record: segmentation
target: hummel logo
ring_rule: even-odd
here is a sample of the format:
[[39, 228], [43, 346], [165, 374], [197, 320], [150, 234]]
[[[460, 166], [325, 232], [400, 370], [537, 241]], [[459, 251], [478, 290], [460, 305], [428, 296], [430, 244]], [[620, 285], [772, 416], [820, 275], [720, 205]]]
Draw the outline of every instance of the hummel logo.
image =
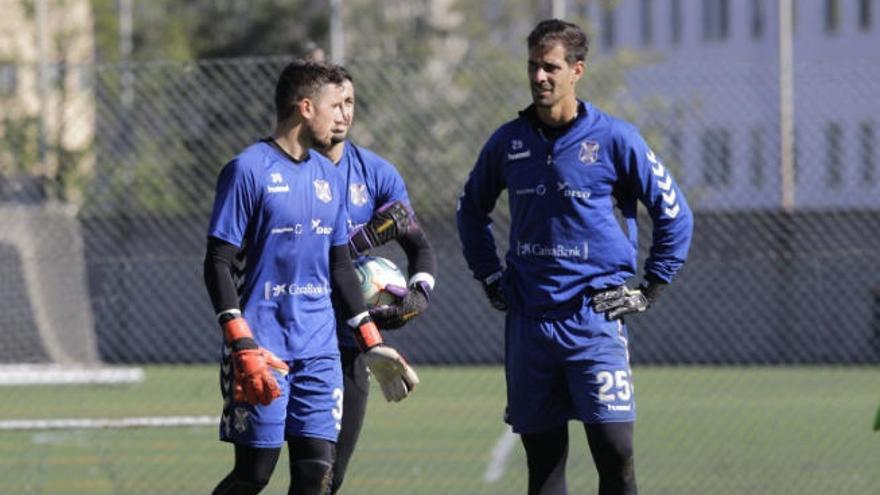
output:
[[528, 158], [531, 156], [530, 150], [526, 150], [521, 152], [515, 153], [508, 153], [507, 157], [509, 161], [519, 160], [523, 159]]
[[656, 183], [660, 190], [662, 199], [666, 206], [664, 207], [663, 212], [670, 218], [676, 218], [680, 210], [680, 206], [677, 202], [677, 193], [672, 187], [672, 176], [668, 174], [665, 168], [661, 162], [657, 160], [656, 156], [652, 150], [648, 149], [646, 153], [646, 158], [650, 163], [652, 173], [657, 179]]

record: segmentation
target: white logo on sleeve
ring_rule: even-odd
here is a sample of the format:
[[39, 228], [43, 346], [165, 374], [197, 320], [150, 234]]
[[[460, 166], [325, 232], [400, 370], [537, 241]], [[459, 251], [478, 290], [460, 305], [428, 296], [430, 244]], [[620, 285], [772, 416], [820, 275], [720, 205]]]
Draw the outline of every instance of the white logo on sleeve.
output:
[[661, 194], [664, 205], [663, 212], [670, 218], [676, 218], [680, 210], [680, 206], [677, 202], [677, 195], [675, 189], [672, 188], [672, 178], [661, 162], [657, 159], [653, 151], [649, 149], [646, 154], [646, 157], [651, 164], [651, 169], [656, 181], [658, 187], [661, 191]]
[[329, 203], [332, 199], [332, 195], [329, 182], [321, 179], [316, 179], [318, 180], [313, 181], [314, 190], [317, 198], [321, 201], [325, 203]]

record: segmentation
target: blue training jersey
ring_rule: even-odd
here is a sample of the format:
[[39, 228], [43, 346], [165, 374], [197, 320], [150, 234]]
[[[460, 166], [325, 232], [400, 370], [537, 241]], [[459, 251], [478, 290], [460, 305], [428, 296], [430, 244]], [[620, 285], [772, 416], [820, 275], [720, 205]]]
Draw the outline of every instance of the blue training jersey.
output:
[[[458, 228], [465, 258], [475, 277], [480, 280], [502, 269], [492, 232], [490, 215], [501, 191], [507, 188], [511, 219], [504, 285], [510, 303], [530, 316], [554, 318], [567, 316], [578, 308], [582, 297], [593, 290], [624, 284], [635, 273], [638, 243], [636, 219], [638, 200], [645, 205], [653, 221], [653, 242], [644, 269], [660, 280], [670, 282], [684, 263], [691, 240], [693, 221], [688, 204], [668, 170], [650, 149], [634, 126], [606, 114], [588, 103], [579, 102], [578, 117], [555, 138], [548, 137], [524, 110], [518, 118], [503, 125], [490, 138], [483, 148], [465, 186], [458, 205]], [[619, 224], [614, 211], [616, 205], [622, 215], [624, 225]]]
[[[404, 181], [393, 164], [368, 149], [357, 146], [350, 141], [346, 141], [341, 159], [336, 167], [341, 181], [341, 187], [345, 192], [345, 203], [349, 220], [349, 232], [366, 223], [371, 219], [376, 209], [386, 204], [401, 200], [409, 208], [410, 202]], [[337, 325], [339, 344], [347, 347], [356, 347], [351, 330], [342, 318], [338, 316]]]
[[223, 168], [218, 179], [217, 190], [208, 234], [245, 250], [247, 265], [239, 295], [243, 314], [253, 331], [256, 342], [286, 360], [338, 354], [334, 314], [331, 303], [329, 265], [330, 246], [347, 244], [347, 216], [343, 204], [344, 196], [334, 164], [318, 153], [311, 150], [303, 161], [297, 162], [267, 142], [261, 141], [247, 148]]

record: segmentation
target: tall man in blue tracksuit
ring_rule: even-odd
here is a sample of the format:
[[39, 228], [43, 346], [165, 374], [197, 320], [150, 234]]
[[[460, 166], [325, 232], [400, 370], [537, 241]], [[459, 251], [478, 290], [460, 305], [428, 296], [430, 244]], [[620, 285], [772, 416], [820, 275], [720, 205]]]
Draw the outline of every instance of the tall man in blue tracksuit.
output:
[[[576, 96], [576, 84], [584, 74], [588, 38], [578, 26], [558, 19], [540, 22], [528, 36], [528, 71], [533, 103], [490, 137], [480, 154], [460, 198], [457, 219], [464, 255], [476, 279], [480, 280], [493, 307], [506, 312], [505, 357], [508, 403], [506, 419], [521, 436], [527, 456], [530, 494], [566, 494], [565, 465], [568, 448], [567, 421], [582, 421], [599, 477], [599, 494], [637, 494], [633, 449], [635, 408], [624, 315], [647, 310], [684, 263], [692, 235], [692, 214], [679, 187], [634, 126], [610, 116]], [[644, 268], [644, 280], [637, 290], [624, 285], [636, 273], [637, 241], [637, 201], [644, 203], [653, 221], [653, 243]], [[505, 269], [498, 259], [489, 215], [503, 189], [507, 189], [512, 221]], [[623, 227], [615, 217], [615, 205], [623, 216]]]
[[[353, 258], [365, 254], [372, 248], [395, 239], [407, 256], [408, 282], [406, 287], [395, 288], [400, 297], [395, 303], [371, 309], [370, 314], [381, 330], [398, 329], [426, 310], [434, 285], [435, 261], [431, 246], [416, 220], [403, 179], [393, 164], [371, 151], [355, 144], [346, 138], [353, 123], [355, 104], [355, 92], [353, 78], [345, 69], [341, 69], [345, 79], [342, 86], [344, 125], [336, 128], [329, 145], [316, 148], [334, 162], [339, 173], [349, 220], [350, 250]], [[364, 358], [342, 317], [337, 319], [338, 336], [344, 384], [343, 416], [337, 444], [329, 494], [335, 494], [339, 491], [356, 446], [366, 413], [369, 391], [368, 373]], [[376, 235], [380, 225], [386, 225], [380, 235]]]

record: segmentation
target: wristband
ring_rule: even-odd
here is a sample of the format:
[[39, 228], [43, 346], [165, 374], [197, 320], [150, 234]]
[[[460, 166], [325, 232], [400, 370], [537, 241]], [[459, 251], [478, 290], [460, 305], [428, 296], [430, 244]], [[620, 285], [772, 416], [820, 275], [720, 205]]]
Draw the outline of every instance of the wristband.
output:
[[361, 351], [366, 351], [384, 342], [378, 328], [374, 322], [370, 318], [365, 318], [354, 331], [354, 337]]
[[435, 285], [435, 278], [430, 273], [424, 272], [418, 272], [410, 278], [408, 282], [408, 286], [415, 286], [420, 283], [424, 283], [429, 289], [433, 290]]

